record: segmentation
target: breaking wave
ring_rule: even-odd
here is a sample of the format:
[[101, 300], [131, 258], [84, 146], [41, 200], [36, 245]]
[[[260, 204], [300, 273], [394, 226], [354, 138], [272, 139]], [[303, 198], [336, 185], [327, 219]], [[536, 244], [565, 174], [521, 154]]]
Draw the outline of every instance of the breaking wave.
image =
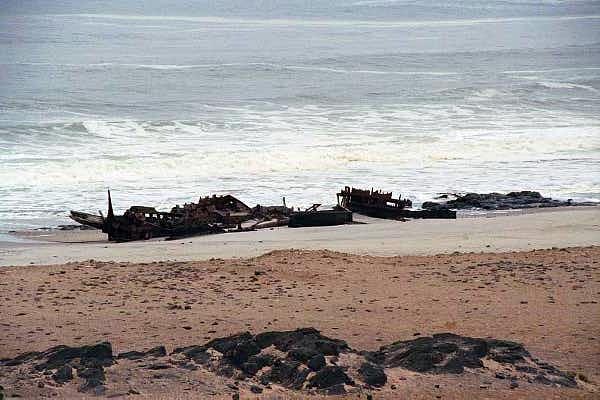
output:
[[259, 67], [266, 67], [276, 69], [315, 72], [350, 74], [399, 75], [426, 75], [437, 76], [458, 75], [462, 73], [451, 71], [405, 71], [383, 70], [372, 70], [333, 68], [269, 63], [256, 62], [254, 63], [231, 63], [209, 64], [189, 64], [185, 65], [169, 64], [141, 64], [119, 63], [101, 63], [79, 64], [28, 63], [17, 63], [21, 65], [89, 69], [123, 68], [134, 69], [165, 70], [163, 71], [176, 70], [205, 69], [230, 68]]
[[543, 82], [538, 82], [539, 85], [550, 89], [582, 89], [597, 93], [600, 91], [590, 86], [586, 85], [575, 84], [563, 82], [541, 81]]
[[[527, 119], [516, 113], [482, 111], [474, 109], [431, 108], [423, 110], [407, 110], [402, 104], [384, 111], [371, 109], [331, 109], [316, 107], [292, 108], [285, 111], [259, 112], [246, 109], [231, 112], [228, 120], [162, 121], [113, 121], [91, 120], [45, 125], [37, 128], [45, 134], [32, 137], [27, 134], [14, 139], [14, 150], [4, 154], [0, 179], [7, 188], [71, 186], [86, 183], [151, 181], [155, 179], [177, 179], [188, 180], [234, 176], [243, 177], [305, 175], [317, 172], [344, 173], [355, 168], [385, 171], [396, 168], [408, 171], [424, 168], [436, 168], [448, 162], [463, 164], [464, 168], [473, 163], [478, 165], [573, 160], [585, 163], [596, 160], [600, 149], [600, 125], [597, 121], [566, 114], [553, 118], [549, 115], [531, 113]], [[57, 137], [51, 135], [68, 135], [64, 140], [79, 144], [75, 154], [70, 147], [56, 146], [48, 148], [48, 142], [57, 142]], [[38, 162], [30, 156], [41, 151], [45, 162]], [[488, 112], [487, 123], [482, 124], [482, 112]], [[490, 91], [481, 95], [494, 96], [496, 92]], [[559, 119], [563, 127], [557, 127]]]
[[133, 21], [155, 21], [168, 22], [173, 21], [193, 23], [222, 24], [234, 24], [238, 26], [282, 26], [286, 27], [295, 26], [316, 27], [329, 26], [376, 27], [380, 28], [446, 26], [465, 26], [516, 22], [541, 21], [600, 20], [600, 15], [549, 16], [515, 17], [482, 18], [472, 19], [416, 20], [411, 21], [405, 20], [392, 21], [325, 19], [292, 19], [274, 18], [270, 19], [223, 17], [165, 16], [102, 14], [57, 14], [52, 17], [62, 17]]

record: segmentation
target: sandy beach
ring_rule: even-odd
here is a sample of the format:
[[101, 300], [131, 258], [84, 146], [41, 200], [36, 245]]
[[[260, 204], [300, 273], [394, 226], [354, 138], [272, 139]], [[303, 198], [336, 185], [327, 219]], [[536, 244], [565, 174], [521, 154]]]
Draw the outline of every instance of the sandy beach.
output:
[[[164, 345], [168, 354], [159, 359], [168, 365], [159, 374], [141, 361], [118, 360], [108, 371], [102, 394], [109, 397], [174, 398], [230, 398], [237, 393], [243, 398], [305, 398], [309, 393], [291, 391], [278, 385], [261, 386], [261, 394], [251, 392], [251, 382], [227, 379], [205, 369], [180, 369], [174, 349], [245, 331], [256, 333], [314, 327], [326, 336], [346, 341], [351, 348], [372, 351], [387, 343], [448, 332], [471, 337], [503, 339], [522, 343], [532, 356], [578, 378], [576, 389], [520, 380], [516, 388], [492, 373], [497, 366], [456, 375], [410, 373], [401, 369], [386, 369], [389, 381], [381, 388], [350, 387], [344, 398], [357, 399], [371, 394], [377, 399], [418, 398], [539, 398], [598, 398], [600, 315], [598, 307], [600, 284], [599, 210], [595, 208], [577, 209], [490, 218], [466, 218], [453, 221], [376, 221], [369, 224], [327, 228], [285, 229], [192, 238], [181, 241], [156, 241], [118, 244], [106, 243], [93, 231], [30, 233], [29, 238], [46, 239], [46, 243], [14, 242], [3, 246], [2, 264], [21, 265], [0, 267], [2, 334], [0, 338], [0, 358], [12, 358], [24, 352], [44, 350], [57, 345], [82, 346], [108, 340], [116, 353]], [[17, 370], [0, 368], [0, 383], [8, 394], [26, 397], [84, 398], [92, 394], [80, 391], [77, 383], [56, 384], [48, 375], [36, 373], [17, 378]]]
[[41, 1], [3, 0], [0, 12], [0, 399], [381, 400], [600, 400], [600, 0], [466, 0], [444, 1], [363, 0]]
[[467, 217], [454, 220], [416, 220], [402, 222], [370, 218], [356, 215], [355, 220], [364, 224], [324, 227], [302, 228], [279, 228], [247, 232], [194, 237], [172, 241], [158, 239], [125, 243], [107, 243], [105, 234], [95, 230], [89, 231], [28, 231], [20, 233], [9, 241], [0, 241], [0, 265], [55, 264], [87, 260], [140, 262], [205, 260], [215, 258], [255, 257], [272, 250], [291, 249], [330, 250], [365, 255], [387, 256], [402, 255], [428, 255], [457, 252], [495, 252], [518, 251], [557, 247], [588, 246], [600, 243], [600, 207], [567, 207], [524, 211], [514, 210], [486, 214], [482, 217]]

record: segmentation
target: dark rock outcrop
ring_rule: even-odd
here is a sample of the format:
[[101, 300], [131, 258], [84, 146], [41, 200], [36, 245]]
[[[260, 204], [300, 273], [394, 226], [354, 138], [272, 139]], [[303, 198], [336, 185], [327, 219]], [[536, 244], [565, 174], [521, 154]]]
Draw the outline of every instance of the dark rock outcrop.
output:
[[319, 331], [313, 328], [304, 328], [293, 331], [273, 332], [267, 332], [256, 335], [256, 341], [262, 349], [274, 345], [278, 350], [286, 352], [293, 348], [297, 351], [312, 351], [314, 356], [315, 353], [320, 353], [324, 355], [337, 355], [344, 351], [350, 350], [347, 344], [344, 340], [332, 339], [322, 335]]
[[361, 366], [358, 371], [362, 377], [365, 383], [371, 386], [376, 387], [380, 387], [385, 385], [387, 381], [387, 376], [384, 371], [383, 367], [368, 362], [364, 362]]
[[83, 368], [90, 366], [96, 366], [105, 367], [114, 364], [114, 357], [112, 351], [112, 345], [108, 342], [102, 342], [94, 345], [77, 347], [61, 346], [54, 347], [42, 353], [37, 357], [38, 359], [45, 358], [45, 361], [35, 366], [38, 371], [52, 369], [56, 369], [74, 360], [79, 360], [78, 365]]
[[78, 347], [73, 347], [61, 345], [49, 349], [43, 352], [36, 352], [26, 353], [4, 363], [5, 366], [15, 366], [27, 363], [32, 363], [33, 370], [41, 372], [47, 372], [51, 373], [53, 379], [60, 384], [73, 380], [73, 368], [77, 369], [77, 374], [79, 378], [83, 378], [84, 382], [78, 389], [83, 392], [93, 391], [96, 393], [102, 393], [104, 384], [106, 380], [104, 368], [113, 365], [115, 361], [112, 351], [112, 345], [108, 342], [102, 342], [98, 344]]
[[92, 364], [78, 370], [78, 376], [85, 379], [85, 381], [81, 387], [80, 385], [79, 391], [85, 392], [93, 390], [105, 384], [106, 380], [106, 377], [103, 366], [100, 364]]
[[[575, 203], [570, 200], [564, 201], [543, 197], [539, 192], [531, 191], [521, 191], [519, 192], [511, 192], [507, 194], [495, 193], [469, 193], [462, 195], [456, 194], [453, 199], [443, 202], [425, 202], [420, 206], [424, 209], [434, 210], [445, 209], [473, 209], [498, 210], [532, 208], [554, 207], [580, 205], [591, 205], [594, 203]], [[445, 198], [450, 197], [446, 194]]]
[[307, 365], [310, 369], [314, 371], [318, 371], [326, 365], [326, 361], [325, 357], [321, 354], [318, 354], [314, 356], [309, 360], [308, 359]]
[[207, 352], [207, 348], [204, 346], [196, 345], [184, 347], [174, 349], [173, 354], [177, 354], [180, 353], [193, 360], [199, 364], [205, 364], [210, 359], [210, 355]]
[[[223, 358], [218, 365], [213, 365], [213, 369], [218, 373], [232, 377], [236, 372], [224, 367], [232, 366], [247, 376], [255, 376], [265, 368], [269, 368], [258, 377], [262, 383], [267, 384], [273, 382], [289, 388], [301, 389], [312, 371], [321, 371], [326, 365], [325, 356], [335, 356], [351, 350], [345, 341], [326, 337], [314, 328], [305, 328], [292, 331], [266, 332], [254, 336], [247, 332], [213, 340], [201, 346], [191, 346], [175, 349], [173, 354], [181, 354], [201, 364], [210, 364], [207, 351], [212, 349], [222, 354]], [[280, 358], [262, 351], [271, 347], [286, 354], [284, 358]]]
[[242, 364], [241, 369], [247, 374], [252, 376], [254, 375], [263, 368], [269, 366], [273, 366], [273, 365], [277, 359], [273, 356], [268, 354], [263, 354], [259, 355], [254, 355], [250, 357], [246, 363]]
[[329, 388], [337, 385], [344, 384], [354, 384], [353, 382], [344, 371], [343, 367], [337, 366], [326, 366], [318, 371], [309, 381], [309, 386], [321, 389]]
[[67, 364], [68, 365], [64, 365], [57, 369], [57, 370], [52, 376], [52, 377], [56, 383], [62, 384], [67, 382], [73, 379], [73, 371], [71, 366]]
[[[478, 369], [484, 369], [483, 359], [487, 358], [504, 365], [511, 365], [516, 370], [530, 375], [539, 383], [555, 384], [561, 386], [572, 387], [576, 386], [576, 381], [567, 374], [548, 364], [534, 362], [529, 353], [521, 344], [509, 341], [490, 339], [471, 338], [448, 333], [444, 333], [407, 341], [400, 341], [381, 347], [378, 351], [364, 353], [367, 359], [386, 368], [400, 367], [413, 371], [423, 373], [440, 373], [459, 374], [463, 372], [465, 368]], [[544, 371], [541, 375], [544, 379], [540, 378], [538, 373], [540, 368]]]
[[280, 384], [286, 387], [297, 389], [301, 389], [310, 371], [306, 368], [302, 368], [300, 363], [296, 361], [284, 360], [277, 360], [274, 364], [269, 372], [264, 376], [268, 382], [272, 382]]
[[407, 341], [400, 341], [381, 347], [379, 351], [368, 354], [368, 359], [387, 368], [400, 367], [417, 372], [449, 373], [453, 374], [462, 373], [465, 367], [474, 368], [483, 368], [481, 359], [490, 353], [495, 354], [503, 354], [507, 359], [511, 357], [516, 359], [522, 355], [522, 348], [513, 347], [512, 342], [488, 341], [484, 339], [471, 338], [446, 333], [434, 335], [430, 337], [422, 337]]
[[[150, 363], [132, 363], [127, 366], [153, 371], [179, 368], [191, 370], [204, 368], [227, 378], [235, 379], [235, 389], [243, 380], [255, 394], [274, 383], [293, 390], [315, 389], [323, 394], [341, 394], [349, 390], [349, 386], [382, 387], [387, 384], [386, 368], [402, 368], [419, 373], [440, 374], [461, 374], [465, 369], [509, 382], [511, 388], [519, 386], [515, 381], [564, 387], [577, 387], [575, 375], [565, 373], [549, 364], [533, 358], [521, 344], [509, 341], [467, 337], [446, 333], [391, 343], [375, 351], [359, 352], [350, 348], [345, 341], [326, 337], [312, 327], [293, 331], [270, 332], [254, 335], [247, 332], [213, 340], [205, 344], [177, 348], [168, 357], [162, 345], [143, 352], [135, 351], [125, 352], [114, 358], [110, 342], [80, 347], [57, 346], [42, 352], [31, 352], [0, 362], [0, 368], [12, 369], [18, 374], [30, 368], [34, 381], [43, 372], [59, 384], [76, 381], [80, 392], [103, 394], [107, 384], [106, 368], [121, 360], [139, 360], [152, 356]], [[489, 371], [484, 366], [490, 362], [502, 365], [502, 371]]]
[[22, 354], [10, 360], [4, 360], [1, 365], [8, 366], [15, 366], [30, 362], [38, 362], [34, 367], [36, 370], [41, 371], [56, 369], [74, 360], [78, 360], [80, 365], [85, 365], [89, 363], [97, 363], [103, 366], [108, 366], [114, 363], [111, 344], [107, 342], [103, 342], [94, 345], [75, 347], [61, 345], [53, 347], [43, 352], [30, 352]]

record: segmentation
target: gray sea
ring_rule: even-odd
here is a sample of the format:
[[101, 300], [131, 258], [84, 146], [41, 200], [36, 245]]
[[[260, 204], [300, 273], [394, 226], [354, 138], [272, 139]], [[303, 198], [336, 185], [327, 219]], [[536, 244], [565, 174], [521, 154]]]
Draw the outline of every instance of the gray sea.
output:
[[388, 189], [413, 199], [417, 204], [440, 192], [536, 190], [555, 198], [600, 201], [600, 1], [574, 0], [334, 0], [126, 1], [4, 0], [0, 5], [0, 230], [66, 224], [69, 209], [93, 212], [106, 209], [106, 189], [111, 188], [117, 212], [135, 204], [167, 208], [211, 193], [231, 193], [250, 204], [279, 204], [284, 195], [288, 205], [332, 204], [337, 190], [347, 185]]

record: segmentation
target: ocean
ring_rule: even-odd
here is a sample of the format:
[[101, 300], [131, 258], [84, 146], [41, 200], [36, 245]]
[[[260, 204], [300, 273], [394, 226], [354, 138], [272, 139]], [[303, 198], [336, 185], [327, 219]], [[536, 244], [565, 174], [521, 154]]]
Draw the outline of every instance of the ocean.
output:
[[251, 206], [280, 204], [284, 195], [288, 205], [335, 204], [335, 193], [345, 186], [385, 189], [412, 199], [417, 205], [441, 192], [535, 190], [554, 198], [600, 201], [600, 2], [580, 0], [472, 0], [450, 1], [367, 0], [279, 1], [271, 0], [190, 2], [144, 1], [4, 1], [0, 5], [0, 231], [69, 223], [68, 210], [106, 211], [106, 191], [110, 187], [116, 212], [134, 204], [165, 209], [210, 194], [232, 193]]

